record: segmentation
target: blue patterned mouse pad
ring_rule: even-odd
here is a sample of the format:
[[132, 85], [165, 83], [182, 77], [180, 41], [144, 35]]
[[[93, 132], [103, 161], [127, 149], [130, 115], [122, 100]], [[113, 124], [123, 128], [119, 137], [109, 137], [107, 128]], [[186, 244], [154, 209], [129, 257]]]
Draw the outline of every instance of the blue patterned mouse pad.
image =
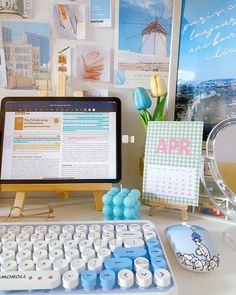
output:
[[143, 200], [147, 203], [154, 200], [159, 200], [177, 204], [181, 204], [197, 206], [199, 197], [199, 186], [201, 163], [202, 135], [203, 131], [203, 122], [163, 122], [151, 121], [148, 126], [145, 153], [145, 159], [143, 183]]

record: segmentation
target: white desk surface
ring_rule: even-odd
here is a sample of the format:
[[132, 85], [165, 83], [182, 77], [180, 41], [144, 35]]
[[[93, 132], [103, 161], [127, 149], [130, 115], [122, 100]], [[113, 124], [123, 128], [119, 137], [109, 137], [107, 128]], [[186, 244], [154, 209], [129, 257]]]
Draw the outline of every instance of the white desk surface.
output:
[[[142, 208], [142, 219], [147, 219], [155, 223], [159, 231], [173, 271], [175, 275], [178, 287], [178, 295], [208, 295], [212, 294], [217, 295], [236, 295], [236, 251], [233, 250], [224, 243], [222, 236], [223, 231], [233, 224], [232, 223], [206, 217], [200, 217], [196, 215], [189, 215], [189, 223], [199, 225], [209, 230], [213, 236], [219, 247], [221, 252], [221, 259], [222, 263], [219, 269], [210, 273], [196, 273], [185, 270], [177, 263], [166, 238], [164, 230], [168, 225], [180, 223], [180, 213], [159, 208], [158, 208], [155, 216], [152, 217], [148, 216], [148, 207], [144, 206]], [[63, 222], [66, 221], [102, 220], [102, 213], [95, 210], [94, 200], [89, 198], [83, 198], [72, 198], [66, 201], [58, 198], [48, 199], [43, 198], [43, 202], [48, 202], [54, 208], [55, 218], [47, 220], [50, 222], [55, 221]], [[0, 200], [0, 216], [7, 215], [9, 212], [9, 204], [7, 204], [7, 200]], [[45, 222], [46, 220], [42, 218], [38, 219], [32, 218], [34, 219], [25, 218], [22, 222]], [[26, 208], [32, 207], [34, 200], [29, 198], [26, 202], [28, 204]], [[9, 220], [13, 222], [20, 222], [19, 220]]]

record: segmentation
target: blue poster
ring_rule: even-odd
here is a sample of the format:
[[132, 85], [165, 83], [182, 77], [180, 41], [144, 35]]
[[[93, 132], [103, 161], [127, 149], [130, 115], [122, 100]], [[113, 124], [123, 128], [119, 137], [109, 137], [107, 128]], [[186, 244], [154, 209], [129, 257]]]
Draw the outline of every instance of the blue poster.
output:
[[94, 26], [99, 27], [111, 27], [111, 0], [90, 0], [90, 21]]
[[175, 116], [176, 120], [204, 121], [204, 139], [206, 139], [208, 134], [215, 125], [222, 120], [236, 115], [236, 15], [236, 0], [183, 0], [182, 5], [182, 12], [180, 38], [179, 61]]

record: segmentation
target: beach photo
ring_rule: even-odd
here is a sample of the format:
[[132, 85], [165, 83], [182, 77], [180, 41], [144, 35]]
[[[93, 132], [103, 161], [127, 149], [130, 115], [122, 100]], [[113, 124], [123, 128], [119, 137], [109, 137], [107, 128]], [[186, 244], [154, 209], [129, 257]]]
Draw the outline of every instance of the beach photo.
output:
[[2, 34], [3, 46], [5, 53], [7, 76], [7, 84], [9, 89], [29, 89], [50, 90], [51, 88], [50, 50], [50, 38], [49, 25], [44, 23], [18, 22], [8, 22], [4, 21], [2, 24]]

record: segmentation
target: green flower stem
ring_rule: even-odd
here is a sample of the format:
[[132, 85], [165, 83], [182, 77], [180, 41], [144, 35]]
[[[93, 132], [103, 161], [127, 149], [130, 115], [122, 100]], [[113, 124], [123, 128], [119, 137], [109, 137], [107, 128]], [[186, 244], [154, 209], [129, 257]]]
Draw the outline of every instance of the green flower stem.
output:
[[145, 121], [144, 115], [142, 114], [140, 114], [140, 120], [143, 126], [145, 131], [147, 131], [147, 125]]
[[157, 102], [156, 107], [154, 111], [153, 117], [153, 121], [163, 121], [165, 117], [164, 113], [165, 105], [167, 97], [167, 94], [162, 97], [157, 97]]

